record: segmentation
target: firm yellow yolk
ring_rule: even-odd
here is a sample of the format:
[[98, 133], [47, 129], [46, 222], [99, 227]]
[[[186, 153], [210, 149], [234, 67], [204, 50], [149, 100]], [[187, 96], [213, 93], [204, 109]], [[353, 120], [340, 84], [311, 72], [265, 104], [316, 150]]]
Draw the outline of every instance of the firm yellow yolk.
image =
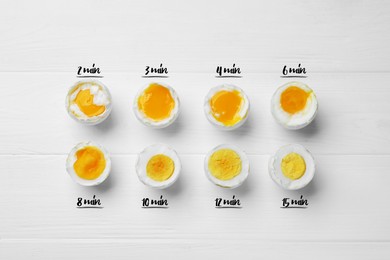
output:
[[97, 116], [102, 114], [105, 112], [106, 108], [104, 105], [100, 106], [94, 104], [94, 96], [91, 94], [89, 89], [86, 89], [79, 91], [74, 101], [78, 106], [83, 113], [89, 117]]
[[280, 102], [283, 109], [285, 111], [288, 113], [293, 114], [303, 110], [306, 106], [307, 100], [310, 94], [300, 88], [295, 86], [291, 86], [282, 92]]
[[138, 108], [149, 118], [156, 121], [160, 121], [166, 119], [170, 117], [171, 113], [175, 106], [175, 101], [172, 96], [169, 89], [161, 85], [152, 82], [149, 86], [142, 94], [138, 99]]
[[296, 180], [302, 177], [304, 174], [306, 170], [306, 166], [305, 161], [302, 156], [296, 153], [291, 153], [287, 155], [282, 159], [281, 166], [282, 172], [284, 176], [292, 180]]
[[208, 164], [208, 168], [211, 174], [216, 178], [223, 181], [232, 179], [241, 173], [242, 163], [240, 156], [234, 151], [230, 149], [220, 149], [212, 154], [209, 160]]
[[161, 182], [167, 180], [171, 177], [173, 173], [175, 168], [174, 161], [169, 157], [165, 155], [161, 154], [157, 154], [150, 159], [147, 164], [146, 169], [147, 176], [153, 180]]
[[243, 99], [239, 91], [234, 90], [232, 91], [223, 90], [214, 94], [210, 101], [210, 105], [213, 117], [218, 121], [222, 123], [226, 126], [233, 126], [242, 119], [238, 113], [239, 113]]
[[91, 180], [97, 179], [101, 175], [105, 169], [106, 165], [106, 161], [104, 155], [102, 151], [96, 147], [90, 146], [86, 146], [76, 152], [76, 157], [77, 159], [73, 166], [76, 174], [82, 179]]

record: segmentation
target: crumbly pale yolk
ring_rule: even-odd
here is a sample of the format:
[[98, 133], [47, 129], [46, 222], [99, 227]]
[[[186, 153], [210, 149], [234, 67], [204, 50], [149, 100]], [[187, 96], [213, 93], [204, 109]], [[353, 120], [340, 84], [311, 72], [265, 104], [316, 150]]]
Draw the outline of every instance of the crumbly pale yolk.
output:
[[174, 171], [175, 167], [173, 160], [169, 157], [165, 155], [161, 154], [158, 154], [154, 156], [148, 161], [146, 168], [146, 172], [148, 177], [156, 181], [162, 182], [170, 178], [172, 175]]
[[308, 97], [309, 97], [310, 93], [308, 93], [302, 89], [298, 87], [294, 86], [291, 86], [284, 90], [281, 95], [281, 99], [280, 102], [283, 109], [285, 111], [291, 114], [294, 114], [304, 109], [306, 105]]
[[233, 126], [242, 119], [238, 114], [240, 110], [243, 99], [240, 92], [236, 90], [230, 91], [226, 90], [222, 90], [214, 94], [210, 101], [210, 105], [213, 117], [218, 121], [222, 123], [226, 126]]
[[138, 99], [138, 108], [149, 118], [156, 121], [160, 121], [166, 119], [170, 117], [171, 113], [175, 106], [175, 101], [172, 96], [169, 89], [161, 85], [155, 83], [151, 83], [148, 88], [146, 88], [142, 94]]
[[212, 154], [209, 160], [208, 164], [208, 168], [211, 174], [216, 178], [223, 181], [232, 179], [236, 176], [240, 174], [242, 166], [242, 162], [240, 156], [234, 151], [230, 149], [220, 149]]
[[97, 116], [102, 114], [106, 111], [104, 110], [106, 109], [104, 105], [100, 106], [94, 104], [94, 96], [91, 94], [89, 89], [86, 89], [79, 91], [74, 101], [78, 106], [83, 113], [89, 117]]
[[296, 153], [290, 153], [283, 158], [281, 164], [281, 168], [284, 176], [292, 180], [296, 180], [302, 177], [304, 174], [306, 170], [306, 166], [305, 161], [302, 156]]
[[80, 178], [88, 180], [93, 180], [98, 178], [102, 174], [105, 169], [106, 165], [106, 161], [104, 155], [102, 151], [96, 147], [90, 146], [86, 146], [76, 152], [76, 156], [77, 160], [74, 164], [74, 168], [75, 172]]

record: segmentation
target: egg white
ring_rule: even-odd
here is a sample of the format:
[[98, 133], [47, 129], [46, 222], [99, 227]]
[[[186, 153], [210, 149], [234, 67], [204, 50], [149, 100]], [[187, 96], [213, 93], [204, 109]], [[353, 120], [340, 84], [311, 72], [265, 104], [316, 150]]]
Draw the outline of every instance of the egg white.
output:
[[[138, 156], [136, 166], [136, 170], [138, 177], [142, 183], [153, 188], [164, 189], [170, 186], [178, 179], [181, 169], [181, 163], [179, 158], [175, 150], [164, 144], [154, 144], [144, 149]], [[166, 180], [161, 182], [151, 179], [147, 174], [146, 168], [148, 163], [151, 158], [158, 154], [162, 154], [172, 159], [174, 163], [174, 171], [170, 178]]]
[[[306, 85], [300, 82], [290, 82], [285, 84], [277, 89], [272, 98], [271, 105], [271, 111], [276, 121], [286, 128], [294, 130], [303, 128], [311, 123], [314, 119], [317, 113], [318, 109], [318, 104], [316, 96], [313, 90]], [[300, 88], [307, 92], [310, 92], [305, 108], [297, 113], [291, 114], [283, 110], [280, 102], [282, 93], [291, 86], [295, 86]]]
[[[315, 163], [314, 159], [310, 153], [306, 148], [301, 145], [297, 144], [290, 144], [282, 147], [277, 151], [275, 155], [270, 158], [269, 163], [269, 174], [273, 181], [285, 189], [290, 190], [297, 190], [302, 188], [309, 184], [312, 180], [314, 176], [315, 172]], [[296, 180], [292, 180], [286, 177], [283, 173], [281, 167], [281, 163], [284, 157], [291, 153], [296, 153], [300, 155], [304, 160], [306, 165], [306, 169], [304, 175], [300, 178]]]
[[[211, 123], [221, 129], [226, 130], [232, 130], [236, 129], [244, 124], [247, 119], [250, 107], [249, 99], [248, 98], [244, 91], [240, 88], [236, 86], [228, 84], [225, 84], [218, 86], [211, 89], [206, 96], [204, 102], [204, 110], [206, 117], [209, 121]], [[238, 113], [241, 118], [242, 119], [235, 124], [236, 125], [231, 126], [227, 126], [225, 125], [221, 122], [216, 119], [213, 115], [210, 104], [210, 101], [216, 93], [223, 90], [228, 91], [233, 91], [235, 90], [239, 92], [243, 100], [240, 109]]]
[[[137, 119], [142, 123], [147, 126], [155, 128], [163, 128], [167, 127], [173, 123], [177, 118], [179, 114], [180, 108], [180, 101], [178, 96], [176, 92], [173, 88], [168, 85], [161, 83], [154, 82], [149, 84], [148, 84], [141, 89], [136, 96], [134, 100], [133, 106], [134, 114], [135, 114]], [[151, 84], [157, 84], [162, 86], [168, 89], [173, 99], [174, 99], [175, 105], [169, 117], [165, 119], [160, 121], [156, 121], [146, 116], [138, 107], [138, 100], [139, 98], [143, 93]]]
[[[66, 108], [70, 116], [77, 121], [84, 124], [91, 125], [95, 125], [100, 123], [104, 121], [108, 117], [111, 112], [111, 95], [107, 87], [98, 81], [92, 80], [86, 80], [77, 82], [71, 87], [68, 93], [66, 100]], [[105, 106], [105, 111], [101, 114], [97, 116], [90, 117], [83, 113], [75, 102], [74, 102], [79, 92], [88, 89], [89, 89], [91, 94], [94, 96], [93, 103], [100, 106], [103, 105]], [[78, 85], [83, 84], [80, 86]]]
[[[245, 152], [236, 146], [227, 144], [223, 144], [214, 148], [206, 155], [204, 163], [204, 167], [207, 178], [213, 183], [218, 186], [225, 188], [230, 188], [232, 189], [240, 186], [247, 178], [248, 177], [250, 168], [249, 163], [248, 157], [246, 156]], [[213, 176], [209, 169], [208, 165], [210, 158], [213, 154], [215, 152], [222, 149], [229, 149], [235, 151], [239, 156], [241, 160], [242, 165], [241, 166], [241, 171], [238, 175], [233, 178], [229, 180], [221, 180]]]
[[[82, 142], [76, 145], [71, 151], [68, 156], [66, 163], [66, 167], [67, 171], [73, 180], [81, 185], [86, 186], [95, 186], [100, 184], [104, 181], [106, 180], [110, 173], [111, 167], [111, 162], [109, 154], [101, 145], [89, 141], [87, 142]], [[97, 179], [91, 180], [87, 180], [79, 177], [76, 173], [74, 169], [74, 164], [77, 160], [76, 154], [79, 150], [84, 148], [88, 146], [96, 147], [101, 150], [104, 155], [104, 158], [106, 162], [106, 166], [103, 172]]]

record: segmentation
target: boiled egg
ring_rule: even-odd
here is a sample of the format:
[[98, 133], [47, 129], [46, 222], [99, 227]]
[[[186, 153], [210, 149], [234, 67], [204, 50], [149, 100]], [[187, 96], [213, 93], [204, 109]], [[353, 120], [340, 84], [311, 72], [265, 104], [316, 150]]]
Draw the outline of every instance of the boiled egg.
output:
[[100, 82], [87, 80], [89, 81], [80, 81], [73, 85], [70, 89], [66, 98], [66, 108], [70, 116], [77, 121], [85, 124], [94, 125], [100, 123], [106, 119], [109, 115], [111, 111], [111, 96], [106, 86], [105, 86]]
[[269, 165], [269, 173], [273, 181], [285, 189], [290, 190], [296, 190], [300, 189], [304, 187], [311, 182], [314, 176], [315, 170], [315, 164], [314, 159], [308, 150], [301, 145], [297, 144], [290, 144], [280, 148], [273, 157], [270, 158]]
[[174, 89], [169, 86], [165, 84], [159, 83], [151, 83], [141, 89], [135, 99], [133, 107], [135, 115], [140, 122], [147, 126], [150, 126], [156, 128], [161, 128], [166, 127], [173, 123], [176, 119], [178, 117], [180, 104], [179, 99]]
[[94, 186], [98, 185], [104, 181], [109, 175], [111, 167], [111, 161], [107, 151], [101, 146], [92, 142], [82, 142], [75, 146], [71, 151], [68, 156], [66, 164], [67, 170], [69, 174], [75, 182], [85, 186]]
[[272, 97], [271, 108], [272, 114], [278, 123], [288, 129], [300, 129], [306, 126], [312, 122], [317, 114], [318, 106], [317, 98], [312, 89], [307, 86], [307, 85], [300, 82], [290, 82], [280, 87], [279, 87]]
[[247, 118], [249, 110], [249, 100], [243, 90], [233, 85], [225, 84], [212, 88], [207, 95], [204, 102], [204, 111], [207, 118], [212, 124], [222, 129], [228, 130], [232, 130], [237, 128], [244, 124]]
[[168, 187], [174, 183], [178, 179], [181, 169], [181, 163], [179, 158], [177, 154], [173, 149], [166, 145], [162, 144], [156, 144], [146, 148], [138, 155], [138, 159], [136, 165], [136, 171], [139, 178], [141, 182], [148, 186], [155, 188], [163, 189]]
[[205, 159], [204, 166], [206, 175], [209, 180], [216, 185], [226, 188], [235, 188], [241, 185], [245, 181], [248, 176], [249, 172], [249, 161], [246, 155], [242, 150], [235, 146], [231, 145], [224, 144], [216, 147], [210, 151], [207, 155]]

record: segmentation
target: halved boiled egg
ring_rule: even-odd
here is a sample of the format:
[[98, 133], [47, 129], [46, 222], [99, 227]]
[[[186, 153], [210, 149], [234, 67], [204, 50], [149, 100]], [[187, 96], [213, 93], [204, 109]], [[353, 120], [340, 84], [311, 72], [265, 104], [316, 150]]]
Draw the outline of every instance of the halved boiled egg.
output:
[[210, 122], [220, 128], [227, 130], [232, 130], [237, 128], [244, 124], [247, 118], [249, 110], [249, 100], [243, 90], [233, 85], [224, 84], [220, 86], [215, 87], [210, 90], [205, 99], [204, 106], [205, 115]]
[[146, 148], [139, 154], [137, 163], [136, 164], [136, 171], [140, 181], [146, 185], [151, 187], [163, 189], [168, 187], [174, 183], [179, 176], [181, 169], [181, 163], [179, 158], [176, 152], [171, 148], [166, 145], [162, 144], [156, 144]]
[[249, 161], [245, 153], [240, 149], [234, 145], [230, 145], [224, 144], [225, 145], [220, 145], [211, 150], [206, 156], [204, 166], [206, 175], [209, 180], [213, 183], [219, 186], [226, 188], [235, 188], [241, 185], [245, 181], [248, 176], [249, 172]]
[[280, 87], [279, 87], [272, 97], [271, 108], [272, 113], [277, 122], [289, 129], [300, 129], [306, 126], [312, 122], [317, 114], [318, 106], [317, 98], [312, 89], [305, 84], [298, 82], [290, 82]]
[[297, 144], [290, 144], [280, 148], [276, 153], [275, 156], [271, 157], [269, 163], [269, 173], [274, 182], [286, 189], [291, 190], [295, 190], [300, 189], [306, 186], [313, 179], [315, 171], [315, 163], [313, 158], [309, 151], [301, 145]]
[[75, 146], [69, 154], [66, 164], [68, 173], [69, 173], [73, 180], [82, 185], [87, 186], [94, 186], [99, 184], [103, 182], [109, 175], [111, 167], [111, 161], [107, 151], [101, 146], [92, 142], [82, 142]]
[[169, 86], [165, 84], [159, 83], [151, 83], [142, 89], [138, 94], [134, 102], [133, 108], [137, 119], [145, 125], [157, 128], [161, 128], [166, 127], [173, 123], [176, 119], [178, 117], [180, 104], [179, 99], [174, 89]]
[[111, 111], [111, 96], [106, 86], [101, 83], [97, 81], [79, 81], [71, 87], [68, 93], [66, 100], [66, 107], [69, 114], [72, 118], [79, 122], [86, 124], [92, 125], [100, 123], [106, 119], [109, 115]]

